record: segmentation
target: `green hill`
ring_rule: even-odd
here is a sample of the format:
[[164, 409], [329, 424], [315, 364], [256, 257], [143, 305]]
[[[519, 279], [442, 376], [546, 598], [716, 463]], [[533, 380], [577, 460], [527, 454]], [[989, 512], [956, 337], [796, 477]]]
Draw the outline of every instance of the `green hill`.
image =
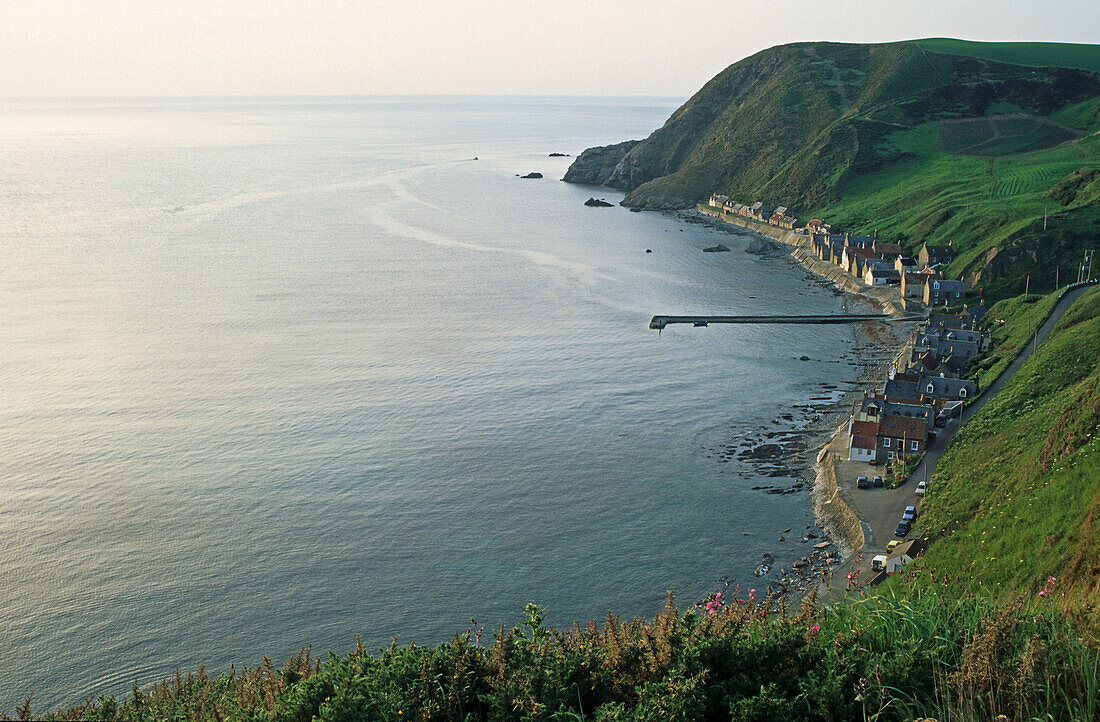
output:
[[1058, 184], [1100, 168], [1100, 45], [985, 43], [936, 39], [876, 45], [800, 43], [771, 48], [738, 62], [715, 76], [645, 141], [586, 151], [566, 173], [565, 181], [599, 183], [629, 191], [623, 205], [651, 209], [687, 208], [718, 191], [745, 202], [759, 201], [786, 206], [803, 219], [819, 217], [852, 232], [877, 232], [914, 250], [923, 241], [951, 242], [962, 252], [951, 271], [996, 298], [1019, 294], [1040, 257], [1043, 275], [1032, 279], [1032, 289], [1052, 288], [1057, 277], [1073, 275], [1081, 251], [1090, 246], [1093, 228], [1100, 218], [1092, 201], [1067, 203], [1053, 191]]
[[1000, 62], [1039, 67], [1059, 67], [1080, 69], [1100, 74], [1100, 54], [1096, 45], [1041, 42], [980, 42], [946, 38], [931, 38], [913, 41], [925, 49], [934, 52], [974, 57]]

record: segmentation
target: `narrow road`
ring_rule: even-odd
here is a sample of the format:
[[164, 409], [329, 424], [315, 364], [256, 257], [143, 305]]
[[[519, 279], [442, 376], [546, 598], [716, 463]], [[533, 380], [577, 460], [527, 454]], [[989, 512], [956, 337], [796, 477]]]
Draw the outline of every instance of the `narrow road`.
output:
[[[896, 538], [893, 533], [906, 505], [918, 505], [918, 530], [920, 497], [915, 495], [916, 481], [931, 478], [943, 452], [960, 427], [982, 409], [1003, 387], [1030, 357], [1035, 347], [1042, 343], [1066, 311], [1085, 293], [1094, 287], [1090, 285], [1072, 289], [1062, 297], [1019, 355], [976, 401], [964, 409], [959, 419], [951, 419], [946, 429], [941, 429], [907, 483], [896, 489], [854, 490], [854, 480], [857, 475], [873, 476], [881, 471], [865, 463], [840, 461], [836, 464], [838, 485], [841, 495], [861, 519], [866, 539], [865, 547], [857, 551], [864, 553], [859, 577], [866, 580], [872, 573], [870, 569], [871, 558], [876, 554], [883, 554], [887, 543]], [[841, 590], [846, 586], [845, 577], [855, 566], [856, 556], [835, 570], [831, 590]]]

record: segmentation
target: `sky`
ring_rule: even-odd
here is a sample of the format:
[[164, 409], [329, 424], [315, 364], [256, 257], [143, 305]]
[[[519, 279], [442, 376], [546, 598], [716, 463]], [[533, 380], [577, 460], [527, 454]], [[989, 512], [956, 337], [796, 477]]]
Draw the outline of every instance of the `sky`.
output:
[[222, 0], [3, 0], [0, 4], [0, 97], [353, 94], [483, 94], [688, 96], [727, 65], [772, 45], [809, 40], [876, 42], [941, 36], [980, 40], [1100, 42], [1100, 3], [1093, 0], [1010, 2], [1003, 0], [922, 0], [915, 2], [848, 0], [744, 0], [737, 2], [662, 0]]

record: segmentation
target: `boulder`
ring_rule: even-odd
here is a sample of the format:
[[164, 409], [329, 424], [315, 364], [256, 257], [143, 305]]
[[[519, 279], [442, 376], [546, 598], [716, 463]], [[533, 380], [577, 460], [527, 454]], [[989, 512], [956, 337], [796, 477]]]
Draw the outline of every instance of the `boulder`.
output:
[[613, 204], [601, 199], [591, 198], [591, 197], [586, 201], [585, 201], [584, 205], [590, 207], [613, 207]]

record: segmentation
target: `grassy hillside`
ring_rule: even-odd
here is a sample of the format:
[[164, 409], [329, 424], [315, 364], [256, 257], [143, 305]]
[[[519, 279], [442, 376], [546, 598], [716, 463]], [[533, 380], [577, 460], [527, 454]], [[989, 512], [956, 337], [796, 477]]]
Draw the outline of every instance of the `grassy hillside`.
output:
[[819, 217], [852, 232], [874, 232], [914, 250], [922, 242], [952, 243], [963, 252], [951, 271], [997, 299], [1020, 294], [1030, 272], [1033, 290], [1052, 289], [1056, 279], [1075, 273], [1080, 252], [1088, 247], [1099, 223], [1096, 186], [1071, 198], [1057, 188], [1069, 178], [1095, 173], [1100, 164], [1100, 46], [934, 40], [874, 45], [803, 43], [774, 47], [734, 64], [714, 78], [647, 139], [609, 157], [600, 177], [609, 185], [629, 190], [624, 205], [653, 209], [688, 207], [717, 191], [743, 201], [761, 200], [790, 207], [800, 218]]
[[1100, 56], [1095, 45], [1039, 42], [979, 42], [945, 38], [932, 38], [914, 41], [928, 51], [981, 58], [993, 61], [1031, 66], [1075, 68], [1100, 73]]
[[1053, 576], [1059, 589], [1079, 600], [1100, 601], [1100, 289], [1094, 289], [1079, 300], [1009, 383], [959, 433], [940, 460], [922, 509], [922, 525], [934, 541], [923, 562], [923, 568], [953, 577], [962, 589], [1000, 590], [1006, 598], [1014, 590], [1038, 590]]

